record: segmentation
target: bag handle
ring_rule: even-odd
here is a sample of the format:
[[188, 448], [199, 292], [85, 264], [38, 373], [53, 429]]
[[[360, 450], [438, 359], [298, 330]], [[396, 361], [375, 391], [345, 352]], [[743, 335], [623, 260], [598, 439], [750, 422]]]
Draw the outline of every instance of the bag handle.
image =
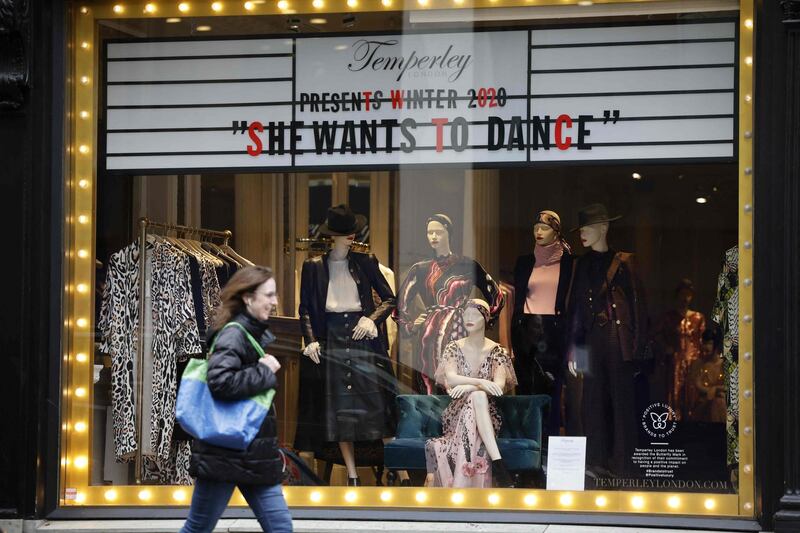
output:
[[[263, 349], [253, 336], [242, 325], [237, 322], [230, 322], [221, 328], [219, 332], [225, 329], [232, 326], [237, 327], [243, 331], [251, 344], [259, 355], [260, 358], [264, 357], [265, 353]], [[218, 332], [215, 338], [211, 345], [209, 352], [209, 358], [211, 354], [212, 356], [219, 334]]]

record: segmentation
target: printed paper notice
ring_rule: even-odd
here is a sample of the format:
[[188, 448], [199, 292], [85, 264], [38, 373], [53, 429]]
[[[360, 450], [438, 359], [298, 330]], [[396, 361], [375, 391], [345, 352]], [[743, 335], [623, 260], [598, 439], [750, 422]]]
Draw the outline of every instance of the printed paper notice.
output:
[[547, 475], [546, 490], [584, 490], [586, 454], [586, 437], [548, 437], [549, 447], [547, 461]]

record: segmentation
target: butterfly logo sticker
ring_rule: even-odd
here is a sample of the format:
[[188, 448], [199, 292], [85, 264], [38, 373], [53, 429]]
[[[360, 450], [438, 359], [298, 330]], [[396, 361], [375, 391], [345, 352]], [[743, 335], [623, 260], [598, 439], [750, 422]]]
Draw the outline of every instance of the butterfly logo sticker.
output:
[[659, 430], [666, 429], [669, 412], [665, 412], [660, 414], [652, 412], [650, 414], [651, 421], [654, 429]]

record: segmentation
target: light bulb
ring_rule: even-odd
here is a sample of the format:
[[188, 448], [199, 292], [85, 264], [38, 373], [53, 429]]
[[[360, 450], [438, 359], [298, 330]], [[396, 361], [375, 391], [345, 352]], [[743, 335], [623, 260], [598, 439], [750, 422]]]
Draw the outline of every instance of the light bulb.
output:
[[562, 506], [568, 506], [572, 505], [573, 501], [573, 497], [570, 493], [565, 493], [560, 496], [559, 501]]
[[529, 506], [532, 506], [536, 504], [538, 500], [537, 496], [533, 494], [529, 494], [524, 497], [524, 503]]
[[83, 469], [84, 467], [85, 469], [88, 464], [88, 460], [86, 456], [77, 456], [74, 461], [74, 465], [78, 468]]
[[644, 499], [640, 496], [636, 496], [631, 499], [631, 505], [636, 509], [642, 509], [644, 506]]
[[749, 29], [753, 29], [753, 20], [749, 18], [744, 21], [744, 23], [745, 27]]
[[80, 82], [84, 85], [88, 85], [90, 82], [90, 78], [87, 76], [83, 76], [80, 78]]
[[81, 111], [79, 114], [80, 118], [84, 119], [88, 119], [90, 115], [88, 111]]
[[321, 501], [322, 497], [322, 494], [318, 491], [312, 491], [309, 497], [311, 501], [316, 503]]
[[145, 489], [141, 490], [138, 494], [139, 499], [144, 501], [149, 500], [151, 496], [151, 492], [149, 490]]
[[464, 502], [464, 494], [461, 492], [457, 492], [451, 495], [451, 501], [455, 504], [460, 504]]
[[81, 48], [84, 49], [88, 49], [90, 46], [88, 42], [84, 41], [81, 44]]
[[84, 328], [88, 326], [88, 322], [86, 318], [80, 318], [76, 320], [76, 325], [81, 328]]
[[118, 4], [113, 6], [113, 12], [117, 14], [121, 14], [124, 13], [125, 9], [123, 5]]
[[358, 1], [356, 0], [347, 0], [347, 5], [352, 8], [353, 8], [357, 7], [358, 3]]
[[75, 502], [81, 504], [85, 502], [86, 501], [86, 497], [85, 493], [80, 492], [75, 494]]
[[147, 3], [149, 4], [146, 4], [144, 10], [148, 13], [155, 13], [157, 9], [155, 4], [151, 3]]
[[175, 501], [182, 502], [186, 500], [186, 493], [184, 490], [180, 489], [173, 492], [173, 498]]
[[80, 215], [78, 218], [78, 222], [81, 224], [87, 224], [89, 221], [89, 217], [86, 215]]
[[196, 30], [202, 32], [207, 32], [211, 30], [212, 29], [211, 26], [207, 25], [201, 25], [196, 27]]
[[252, 1], [248, 1], [244, 3], [244, 8], [249, 11], [253, 10], [255, 7], [255, 6]]
[[288, 9], [289, 5], [287, 0], [281, 0], [277, 3], [277, 7], [281, 10], [285, 10]]
[[704, 507], [708, 510], [712, 510], [716, 507], [716, 503], [714, 499], [709, 498], [704, 501]]
[[497, 505], [500, 501], [500, 497], [497, 493], [493, 493], [488, 496], [488, 502], [492, 505]]
[[85, 431], [87, 427], [85, 423], [83, 422], [76, 422], [74, 426], [74, 430], [77, 432], [83, 432]]
[[88, 286], [85, 284], [79, 284], [76, 286], [76, 290], [80, 293], [86, 293], [88, 290]]
[[604, 507], [607, 505], [608, 501], [606, 497], [604, 496], [598, 496], [595, 501], [597, 507]]
[[179, 11], [183, 13], [187, 13], [190, 9], [190, 5], [186, 2], [181, 2], [178, 6]]
[[89, 10], [88, 7], [84, 6], [83, 5], [80, 9], [80, 13], [83, 14], [88, 14]]
[[415, 496], [415, 500], [419, 503], [424, 503], [427, 499], [427, 495], [425, 492], [419, 491], [421, 492], [417, 492]]
[[324, 7], [324, 1], [322, 0], [313, 0], [312, 3], [313, 7], [317, 9], [320, 9]]
[[82, 387], [80, 387], [75, 390], [75, 396], [80, 397], [85, 397], [86, 395], [86, 389]]
[[220, 12], [221, 11], [223, 7], [221, 2], [213, 2], [211, 5], [212, 10], [216, 12]]
[[85, 179], [81, 179], [78, 183], [78, 186], [83, 189], [87, 189], [89, 186], [89, 181]]
[[76, 360], [79, 362], [83, 363], [87, 361], [88, 359], [87, 355], [86, 354], [81, 352], [76, 354]]
[[357, 499], [357, 495], [355, 491], [348, 491], [345, 495], [345, 500], [350, 503], [354, 503]]
[[680, 498], [676, 496], [671, 496], [667, 501], [668, 506], [673, 509], [677, 509], [680, 505]]
[[174, 23], [178, 23], [181, 22], [182, 19], [178, 17], [170, 17], [165, 20], [166, 23], [170, 23], [170, 24]]
[[381, 501], [386, 502], [387, 502], [391, 501], [392, 497], [392, 493], [390, 491], [386, 490], [381, 492], [380, 497]]
[[753, 62], [753, 60], [752, 56], [746, 56], [744, 60], [746, 65], [748, 66], [752, 66]]
[[88, 146], [86, 145], [80, 145], [78, 151], [82, 154], [87, 154], [90, 150]]
[[117, 494], [116, 490], [112, 489], [110, 489], [105, 492], [104, 496], [107, 501], [113, 501], [117, 499]]
[[84, 249], [79, 249], [81, 250], [78, 250], [77, 254], [79, 258], [87, 258], [89, 255], [88, 251]]

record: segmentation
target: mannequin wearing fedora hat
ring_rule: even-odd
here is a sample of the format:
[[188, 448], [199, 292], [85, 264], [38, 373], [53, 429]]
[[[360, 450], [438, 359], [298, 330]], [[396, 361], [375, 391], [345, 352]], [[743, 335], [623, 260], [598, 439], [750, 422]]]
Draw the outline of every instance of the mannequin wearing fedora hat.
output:
[[[434, 214], [425, 222], [428, 241], [435, 255], [433, 259], [416, 263], [409, 270], [398, 292], [398, 303], [394, 317], [402, 333], [415, 339], [415, 388], [427, 394], [435, 394], [436, 383], [433, 378], [442, 353], [449, 342], [467, 337], [459, 311], [460, 307], [471, 298], [472, 290], [478, 289], [490, 306], [491, 320], [496, 319], [504, 304], [504, 297], [498, 285], [476, 260], [452, 253], [449, 240], [453, 230], [453, 223], [446, 214]], [[415, 297], [420, 297], [426, 311], [418, 315], [412, 310]]]
[[615, 251], [607, 245], [610, 223], [622, 217], [610, 216], [603, 204], [593, 204], [579, 211], [578, 226], [572, 231], [579, 231], [582, 245], [591, 250], [575, 260], [567, 299], [568, 331], [567, 339], [570, 374], [576, 377], [580, 374], [582, 379], [569, 379], [567, 432], [587, 436], [587, 469], [602, 474], [609, 472], [615, 475], [625, 475], [631, 472], [631, 458], [637, 441], [637, 423], [634, 381], [637, 360], [644, 352], [647, 322], [643, 291], [635, 267], [633, 254]]
[[[350, 252], [356, 233], [366, 225], [366, 218], [353, 213], [346, 205], [329, 208], [326, 222], [320, 229], [321, 234], [333, 237], [333, 249], [326, 254], [305, 260], [302, 268], [299, 313], [305, 347], [301, 361], [298, 424], [295, 447], [301, 450], [318, 450], [324, 442], [338, 442], [348, 473], [348, 485], [360, 485], [357, 474], [353, 443], [393, 437], [396, 423], [394, 409], [397, 384], [387, 351], [388, 345], [384, 323], [395, 307], [395, 296], [381, 273], [375, 256]], [[373, 297], [373, 290], [378, 296], [378, 304]]]
[[514, 365], [519, 383], [516, 389], [516, 394], [550, 394], [552, 399], [550, 418], [546, 426], [549, 435], [558, 435], [561, 423], [561, 391], [565, 366], [563, 344], [563, 314], [572, 265], [571, 249], [561, 234], [561, 218], [553, 211], [540, 211], [533, 226], [534, 243], [533, 253], [517, 257], [514, 271], [514, 313], [512, 323], [512, 343], [514, 350]]

